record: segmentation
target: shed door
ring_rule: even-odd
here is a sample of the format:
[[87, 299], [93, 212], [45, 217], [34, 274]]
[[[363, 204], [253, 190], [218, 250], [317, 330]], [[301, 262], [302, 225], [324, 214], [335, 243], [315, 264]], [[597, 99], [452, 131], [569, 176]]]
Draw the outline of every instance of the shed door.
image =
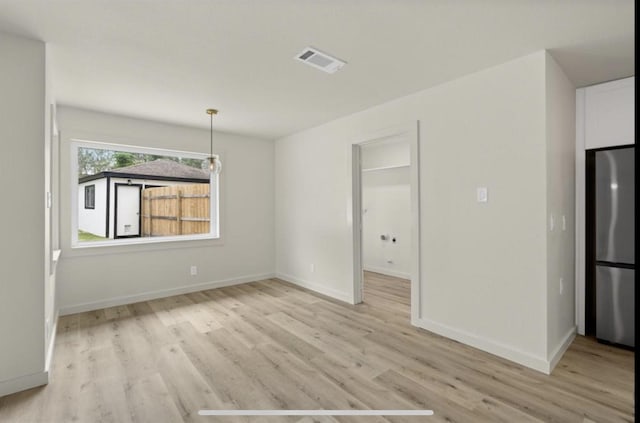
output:
[[141, 186], [136, 184], [115, 184], [115, 238], [132, 237], [140, 237], [140, 226]]

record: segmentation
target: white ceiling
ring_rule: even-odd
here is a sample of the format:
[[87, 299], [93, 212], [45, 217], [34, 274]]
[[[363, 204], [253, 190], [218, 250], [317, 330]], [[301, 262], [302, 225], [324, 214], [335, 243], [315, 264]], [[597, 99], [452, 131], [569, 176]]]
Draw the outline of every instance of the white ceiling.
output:
[[[542, 49], [548, 49], [578, 87], [634, 74], [634, 0], [625, 0], [255, 0], [0, 0], [0, 30], [45, 41], [52, 45], [55, 92], [59, 103], [145, 118], [195, 126], [208, 127], [207, 107], [220, 108], [216, 129], [271, 138], [293, 133]], [[340, 72], [330, 75], [293, 60], [293, 56], [309, 45], [349, 62]]]

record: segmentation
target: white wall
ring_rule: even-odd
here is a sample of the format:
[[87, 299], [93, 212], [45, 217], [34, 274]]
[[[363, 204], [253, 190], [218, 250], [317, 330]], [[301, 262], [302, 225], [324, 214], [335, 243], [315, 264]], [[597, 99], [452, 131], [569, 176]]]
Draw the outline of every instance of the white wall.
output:
[[[278, 140], [276, 144], [276, 268], [280, 276], [343, 299], [351, 298], [352, 275], [350, 211], [350, 144], [377, 130], [415, 120], [420, 120], [421, 244], [421, 306], [419, 324], [426, 328], [540, 370], [548, 372], [547, 265], [546, 215], [547, 211], [546, 70], [548, 57], [545, 52], [539, 52]], [[481, 185], [489, 188], [489, 203], [476, 203], [475, 190]]]
[[[109, 142], [130, 145], [207, 153], [209, 146], [209, 131], [118, 116], [61, 106], [58, 110], [58, 120], [61, 132], [61, 239], [63, 254], [58, 273], [59, 297], [61, 313], [99, 308], [105, 305], [130, 302], [156, 296], [201, 289], [221, 284], [253, 280], [271, 276], [274, 272], [274, 233], [273, 142], [241, 136], [218, 133], [214, 135], [215, 148], [224, 156], [224, 166], [220, 179], [221, 240], [182, 241], [154, 244], [79, 248], [71, 249], [71, 208], [78, 204], [71, 204], [70, 143], [72, 139]], [[198, 276], [190, 276], [190, 265], [198, 265]], [[202, 109], [204, 123], [207, 116]]]
[[0, 70], [0, 179], [3, 195], [0, 219], [3, 223], [2, 241], [0, 245], [0, 395], [46, 383], [45, 362], [44, 288], [45, 280], [45, 139], [45, 45], [41, 42], [0, 34], [0, 55], [2, 63]]
[[548, 314], [547, 318], [548, 344], [547, 355], [550, 360], [557, 360], [573, 338], [576, 332], [575, 311], [575, 219], [574, 215], [575, 205], [575, 88], [553, 58], [547, 54], [546, 67], [546, 119], [547, 149], [547, 218], [548, 222], [547, 247], [547, 302]]
[[[107, 237], [106, 228], [106, 221], [107, 189], [106, 178], [103, 178], [83, 183], [78, 185], [78, 229], [84, 231], [103, 237]], [[95, 185], [95, 196], [94, 209], [85, 209], [85, 186]], [[110, 227], [113, 223], [113, 219], [110, 219]]]
[[[410, 167], [410, 152], [409, 145], [406, 141], [369, 144], [362, 147], [361, 160], [363, 170], [362, 179], [362, 201], [363, 215], [362, 248], [364, 269], [388, 275], [409, 279], [411, 268], [410, 256], [411, 248]], [[388, 240], [382, 240], [380, 235], [388, 235]]]

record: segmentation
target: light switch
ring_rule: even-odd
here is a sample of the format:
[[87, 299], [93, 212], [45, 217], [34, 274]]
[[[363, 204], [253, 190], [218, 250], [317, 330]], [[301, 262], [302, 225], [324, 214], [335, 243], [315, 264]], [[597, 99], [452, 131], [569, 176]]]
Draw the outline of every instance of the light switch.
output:
[[478, 187], [477, 190], [477, 202], [480, 203], [484, 203], [488, 202], [488, 192], [487, 187]]

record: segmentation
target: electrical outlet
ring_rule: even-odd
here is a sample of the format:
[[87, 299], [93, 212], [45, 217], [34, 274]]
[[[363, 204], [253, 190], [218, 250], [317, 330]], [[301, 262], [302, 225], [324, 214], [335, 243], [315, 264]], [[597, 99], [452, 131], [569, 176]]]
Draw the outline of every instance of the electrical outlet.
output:
[[310, 272], [313, 273], [315, 272], [315, 264], [311, 263], [313, 264], [310, 264]]
[[560, 278], [559, 281], [559, 291], [560, 295], [562, 295], [564, 290], [564, 285], [563, 278]]
[[566, 231], [566, 217], [564, 214], [562, 217], [562, 231]]
[[550, 231], [553, 231], [555, 227], [554, 215], [550, 215], [549, 224]]
[[190, 272], [191, 276], [196, 276], [198, 274], [198, 270], [197, 266], [193, 265], [190, 268]]

